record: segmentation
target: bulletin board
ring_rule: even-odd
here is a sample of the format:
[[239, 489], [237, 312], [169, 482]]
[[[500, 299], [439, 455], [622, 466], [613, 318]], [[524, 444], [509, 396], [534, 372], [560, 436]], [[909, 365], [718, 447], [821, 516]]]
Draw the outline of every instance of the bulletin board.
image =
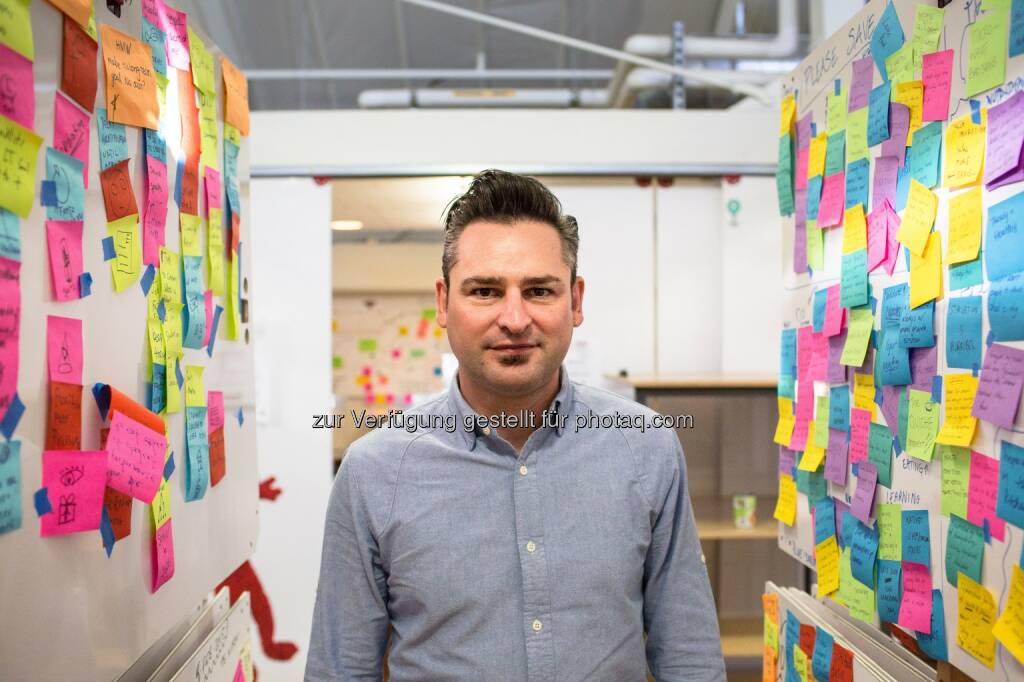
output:
[[[0, 0], [0, 69], [13, 73], [9, 47], [33, 47], [28, 88], [5, 89], [0, 118], [29, 114], [25, 127], [41, 137], [26, 214], [4, 213], [0, 251], [9, 258], [20, 240], [17, 300], [4, 299], [4, 347], [11, 350], [11, 306], [21, 307], [17, 351], [3, 354], [3, 377], [17, 369], [16, 390], [24, 411], [18, 421], [4, 404], [2, 449], [0, 599], [8, 630], [0, 641], [0, 676], [4, 679], [115, 679], [252, 553], [257, 533], [257, 468], [254, 412], [252, 348], [248, 338], [246, 230], [249, 221], [247, 139], [241, 135], [236, 174], [225, 160], [225, 107], [240, 106], [241, 93], [226, 101], [216, 37], [158, 0], [125, 3], [116, 17], [103, 2]], [[147, 219], [151, 235], [161, 231], [168, 251], [182, 254], [178, 192], [182, 174], [188, 175], [193, 152], [183, 152], [178, 80], [191, 79], [190, 72], [167, 66], [166, 100], [158, 101], [158, 129], [165, 143], [168, 199], [165, 221], [153, 217], [149, 200], [159, 184], [146, 160], [157, 149], [138, 125], [123, 125], [128, 171], [123, 184], [103, 184], [97, 122], [100, 109], [107, 108], [103, 35], [112, 27], [133, 65], [123, 70], [121, 84], [130, 88], [153, 77], [157, 59], [136, 69], [134, 60], [167, 57], [167, 31], [144, 35], [143, 11], [172, 18], [173, 28], [204, 42], [212, 66], [213, 82], [201, 81], [205, 91], [215, 94], [216, 140], [205, 120], [202, 165], [219, 168], [223, 184], [198, 182], [198, 203], [190, 204], [203, 259], [198, 282], [181, 279], [185, 287], [212, 288], [209, 269], [220, 256], [226, 278], [222, 292], [209, 297], [220, 321], [203, 320], [203, 346], [183, 348], [177, 364], [182, 373], [179, 410], [159, 415], [149, 426], [165, 429], [171, 455], [159, 477], [161, 491], [151, 504], [133, 498], [118, 511], [130, 519], [130, 535], [114, 539], [106, 502], [99, 529], [42, 537], [40, 532], [66, 500], [48, 492], [39, 500], [46, 436], [54, 405], [49, 399], [54, 377], [48, 367], [48, 315], [81, 321], [80, 450], [102, 452], [101, 430], [120, 418], [122, 408], [139, 418], [156, 405], [149, 304], [146, 292], [172, 278], [170, 266], [150, 270], [137, 249]], [[76, 269], [74, 250], [61, 248], [56, 281], [52, 281], [47, 218], [73, 204], [67, 189], [76, 185], [46, 163], [48, 149], [55, 146], [55, 108], [68, 106], [70, 89], [87, 88], [91, 54], [75, 41], [76, 78], [62, 83], [62, 70], [68, 68], [65, 31], [99, 36], [95, 67], [98, 80], [93, 111], [71, 101], [76, 117], [87, 119], [88, 140], [81, 269], [90, 277], [65, 277], [65, 268]], [[194, 401], [205, 404], [201, 426], [209, 429], [221, 418], [225, 471], [215, 486], [209, 478], [217, 431], [188, 430], [197, 437], [186, 447], [186, 412], [193, 427]], [[108, 229], [109, 204], [124, 196], [129, 183], [140, 213], [130, 230]], [[16, 171], [4, 157], [0, 161], [0, 206], [11, 208], [10, 179]], [[222, 244], [208, 248], [217, 201], [222, 205]], [[119, 391], [103, 416], [94, 395], [99, 384]], [[158, 312], [165, 352], [173, 329], [167, 304]], [[131, 93], [119, 100], [122, 113], [132, 110]], [[160, 528], [171, 525], [171, 533], [153, 530], [159, 500]], [[188, 491], [195, 500], [185, 502], [187, 479], [199, 486]], [[74, 439], [76, 425], [62, 430], [63, 437]], [[156, 535], [161, 537], [159, 562], [154, 559]], [[167, 580], [154, 591], [154, 573]], [[82, 510], [91, 497], [80, 489]], [[74, 420], [74, 412], [65, 409], [60, 418]], [[215, 394], [222, 394], [223, 409], [218, 409]], [[115, 273], [124, 287], [115, 292]], [[200, 290], [200, 315], [206, 301]]]
[[[1024, 445], [1024, 423], [1019, 408], [1024, 366], [1021, 323], [1024, 215], [1014, 203], [1024, 189], [1020, 170], [1024, 117], [1016, 108], [1024, 81], [1024, 8], [1017, 2], [918, 3], [913, 0], [873, 0], [812, 53], [782, 83], [778, 188], [785, 254], [779, 419], [779, 547], [818, 572], [818, 592], [844, 604], [852, 617], [876, 625], [891, 621], [931, 658], [945, 659], [977, 680], [1024, 680], [1019, 587], [1022, 555], [1020, 454]], [[950, 582], [963, 571], [975, 579]], [[1015, 655], [1003, 642], [1017, 642]]]

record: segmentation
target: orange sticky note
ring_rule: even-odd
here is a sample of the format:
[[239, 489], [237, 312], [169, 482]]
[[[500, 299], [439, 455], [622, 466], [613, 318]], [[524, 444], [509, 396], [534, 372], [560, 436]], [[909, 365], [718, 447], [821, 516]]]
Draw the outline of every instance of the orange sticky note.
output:
[[81, 408], [82, 386], [74, 384], [51, 381], [49, 385], [49, 406], [45, 444], [45, 450], [81, 450]]
[[155, 74], [153, 70], [151, 46], [104, 24], [100, 28], [105, 78], [106, 103], [109, 121], [156, 130], [159, 124], [159, 109]]
[[221, 68], [225, 93], [225, 107], [224, 118], [226, 122], [236, 127], [242, 135], [249, 135], [249, 108], [247, 80], [238, 68], [228, 59], [221, 56]]
[[107, 222], [112, 222], [126, 216], [139, 213], [128, 167], [128, 159], [125, 159], [101, 172], [100, 177], [103, 196], [106, 210]]
[[90, 17], [92, 10], [92, 0], [48, 0], [49, 3], [79, 24], [82, 28], [88, 28]]
[[96, 64], [98, 45], [79, 25], [69, 18], [64, 17], [61, 83], [61, 90], [90, 112], [94, 110], [95, 98], [97, 87], [97, 71]]
[[131, 523], [132, 497], [107, 486], [104, 497], [104, 504], [113, 530], [115, 541], [123, 539], [131, 534]]

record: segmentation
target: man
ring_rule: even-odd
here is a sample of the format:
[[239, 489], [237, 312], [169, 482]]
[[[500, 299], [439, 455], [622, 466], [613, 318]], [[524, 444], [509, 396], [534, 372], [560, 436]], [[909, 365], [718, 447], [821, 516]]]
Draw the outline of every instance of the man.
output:
[[442, 276], [436, 283], [438, 318], [460, 363], [457, 376], [445, 395], [410, 412], [422, 428], [383, 427], [353, 443], [342, 463], [330, 499], [306, 680], [380, 679], [390, 626], [389, 664], [391, 680], [570, 681], [644, 682], [648, 664], [655, 680], [724, 680], [716, 613], [690, 504], [681, 445], [672, 429], [576, 428], [576, 415], [626, 414], [651, 419], [655, 412], [610, 393], [570, 382], [563, 365], [574, 327], [581, 325], [584, 281], [576, 273], [578, 230], [574, 217], [562, 215], [558, 200], [537, 180], [491, 169], [480, 174], [446, 212]]

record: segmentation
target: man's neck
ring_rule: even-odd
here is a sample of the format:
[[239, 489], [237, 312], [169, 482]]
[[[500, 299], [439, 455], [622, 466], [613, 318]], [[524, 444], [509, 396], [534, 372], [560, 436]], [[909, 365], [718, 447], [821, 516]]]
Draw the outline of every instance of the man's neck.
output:
[[457, 375], [458, 387], [466, 401], [474, 411], [483, 416], [488, 417], [504, 414], [517, 416], [523, 413], [534, 415], [532, 421], [514, 428], [496, 428], [498, 434], [507, 441], [519, 452], [532, 432], [542, 425], [542, 413], [551, 404], [560, 389], [560, 370], [552, 378], [545, 387], [531, 394], [522, 396], [502, 396], [478, 389], [469, 382], [464, 384], [460, 378], [461, 372]]

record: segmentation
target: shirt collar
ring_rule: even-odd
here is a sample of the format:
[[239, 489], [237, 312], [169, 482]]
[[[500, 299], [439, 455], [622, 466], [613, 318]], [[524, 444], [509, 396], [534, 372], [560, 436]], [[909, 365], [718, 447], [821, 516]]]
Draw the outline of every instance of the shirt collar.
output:
[[[456, 432], [461, 435], [463, 442], [468, 449], [473, 449], [477, 437], [484, 435], [481, 429], [476, 426], [471, 430], [465, 430], [466, 419], [469, 414], [473, 420], [479, 415], [468, 403], [465, 399], [458, 384], [458, 373], [452, 379], [448, 392], [448, 404], [450, 413], [455, 414], [457, 419]], [[568, 416], [571, 409], [573, 397], [573, 386], [564, 363], [560, 366], [559, 377], [560, 384], [558, 392], [547, 408], [550, 413], [556, 413], [564, 416], [566, 420], [558, 419], [550, 419], [551, 427], [559, 437], [568, 425]], [[538, 423], [541, 415], [537, 415]], [[537, 428], [545, 428], [542, 424]]]

